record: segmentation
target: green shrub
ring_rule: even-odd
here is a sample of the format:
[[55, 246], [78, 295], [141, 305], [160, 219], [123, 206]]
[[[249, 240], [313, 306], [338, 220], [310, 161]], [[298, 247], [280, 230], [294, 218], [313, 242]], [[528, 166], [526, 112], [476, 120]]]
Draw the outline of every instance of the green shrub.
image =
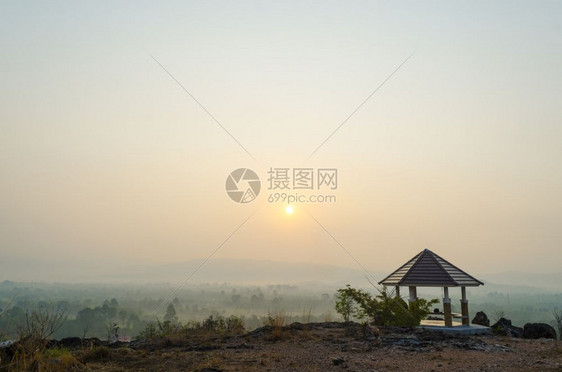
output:
[[342, 315], [346, 322], [353, 316], [358, 319], [368, 319], [376, 325], [383, 326], [407, 326], [411, 327], [419, 325], [422, 319], [426, 317], [431, 311], [431, 306], [439, 302], [436, 298], [429, 301], [423, 299], [419, 299], [413, 302], [408, 305], [403, 299], [389, 295], [385, 286], [378, 296], [373, 296], [367, 292], [347, 285], [346, 287], [337, 291], [335, 308], [338, 313]]
[[149, 322], [143, 331], [139, 334], [138, 339], [145, 340], [154, 340], [168, 338], [183, 338], [192, 336], [215, 335], [233, 335], [245, 332], [244, 322], [243, 318], [235, 316], [231, 316], [227, 318], [219, 315], [212, 315], [201, 322], [189, 322], [183, 325], [179, 322], [174, 322], [167, 320], [163, 322], [156, 320], [156, 322]]

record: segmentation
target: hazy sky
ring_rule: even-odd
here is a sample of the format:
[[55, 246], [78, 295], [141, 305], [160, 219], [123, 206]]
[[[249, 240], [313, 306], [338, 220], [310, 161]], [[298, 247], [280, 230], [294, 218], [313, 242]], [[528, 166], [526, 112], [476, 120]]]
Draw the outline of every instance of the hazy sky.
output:
[[[399, 2], [346, 1], [56, 2], [3, 1], [0, 6], [0, 249], [0, 267], [39, 258], [72, 263], [99, 262], [171, 263], [206, 257], [255, 211], [253, 217], [217, 252], [216, 257], [324, 263], [355, 267], [355, 263], [307, 213], [305, 209], [368, 269], [390, 271], [426, 247], [473, 273], [514, 270], [531, 271], [559, 271], [562, 257], [562, 36], [562, 2], [485, 1]], [[338, 168], [337, 203], [327, 204], [295, 204], [292, 216], [285, 213], [283, 203], [267, 203], [267, 170], [271, 167]], [[224, 181], [231, 170], [242, 167], [252, 168], [262, 179], [262, 191], [254, 202], [240, 205], [227, 198]], [[413, 56], [311, 159], [306, 158], [353, 110], [413, 52]], [[250, 157], [153, 61], [149, 53], [165, 66], [255, 158]]]

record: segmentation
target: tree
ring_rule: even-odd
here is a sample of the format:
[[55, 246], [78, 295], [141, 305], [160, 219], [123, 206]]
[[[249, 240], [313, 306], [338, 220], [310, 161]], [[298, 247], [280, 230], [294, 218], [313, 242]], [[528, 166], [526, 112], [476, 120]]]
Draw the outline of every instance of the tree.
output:
[[355, 316], [358, 319], [363, 319], [367, 317], [372, 317], [373, 319], [376, 311], [377, 301], [367, 292], [363, 290], [353, 288], [349, 285], [346, 285], [346, 288], [338, 290], [338, 294], [336, 296], [336, 311], [342, 315], [345, 321], [349, 320], [351, 316]]
[[353, 288], [348, 284], [345, 289], [337, 289], [335, 308], [336, 312], [343, 316], [344, 322], [348, 322], [353, 314], [357, 312], [357, 305], [354, 299], [357, 298], [357, 290]]
[[30, 312], [26, 311], [25, 316], [25, 321], [19, 325], [20, 335], [20, 339], [33, 339], [38, 342], [46, 342], [62, 325], [66, 321], [68, 314], [68, 310], [60, 307], [61, 306], [50, 306], [46, 304], [41, 304], [37, 309]]
[[413, 302], [408, 306], [404, 300], [390, 296], [385, 286], [378, 296], [373, 296], [367, 292], [362, 290], [353, 288], [348, 285], [343, 289], [339, 289], [336, 298], [336, 311], [343, 316], [347, 322], [352, 314], [359, 319], [369, 318], [375, 325], [390, 326], [416, 326], [420, 324], [421, 320], [431, 312], [431, 306], [438, 302], [437, 298], [429, 301], [423, 299], [419, 299]]
[[94, 323], [96, 319], [96, 310], [89, 308], [84, 308], [78, 312], [76, 319], [82, 330], [82, 338], [86, 338], [88, 332]]
[[34, 311], [25, 311], [25, 318], [18, 326], [18, 349], [16, 353], [20, 357], [24, 358], [42, 353], [45, 349], [51, 336], [60, 328], [67, 318], [68, 310], [59, 306], [49, 305], [45, 303], [41, 303]]
[[105, 326], [107, 334], [107, 341], [110, 343], [118, 341], [119, 337], [119, 330], [120, 328], [118, 324], [110, 321]]
[[42, 370], [40, 363], [41, 357], [46, 349], [50, 338], [62, 325], [66, 321], [68, 310], [60, 306], [50, 305], [41, 301], [36, 309], [30, 312], [26, 310], [24, 319], [17, 325], [18, 333], [18, 341], [15, 345], [10, 364], [10, 370], [34, 370]]
[[173, 323], [177, 323], [178, 319], [176, 311], [174, 305], [171, 303], [170, 303], [167, 308], [166, 313], [164, 316], [164, 321], [167, 321]]

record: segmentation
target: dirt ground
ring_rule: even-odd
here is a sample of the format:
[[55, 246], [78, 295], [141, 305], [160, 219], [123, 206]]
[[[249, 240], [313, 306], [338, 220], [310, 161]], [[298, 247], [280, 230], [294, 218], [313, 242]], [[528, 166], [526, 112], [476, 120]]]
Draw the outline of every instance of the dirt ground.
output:
[[382, 329], [379, 335], [366, 334], [363, 326], [356, 324], [330, 323], [304, 325], [296, 324], [282, 328], [264, 327], [242, 336], [202, 340], [176, 341], [165, 340], [162, 344], [132, 344], [127, 347], [112, 348], [96, 355], [90, 350], [76, 352], [77, 359], [82, 360], [84, 369], [95, 371], [318, 371], [556, 371], [562, 371], [562, 343], [552, 340], [531, 340], [492, 336], [450, 336], [439, 332], [397, 329]]

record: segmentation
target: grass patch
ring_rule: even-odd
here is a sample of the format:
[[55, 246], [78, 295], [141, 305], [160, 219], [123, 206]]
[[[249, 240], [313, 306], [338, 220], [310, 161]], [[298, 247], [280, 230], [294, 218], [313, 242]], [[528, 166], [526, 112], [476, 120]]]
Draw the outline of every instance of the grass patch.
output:
[[108, 361], [112, 359], [112, 352], [108, 347], [104, 346], [97, 346], [85, 351], [81, 356], [80, 359], [83, 363], [87, 363], [104, 361]]
[[185, 324], [175, 321], [163, 321], [157, 320], [148, 324], [143, 331], [139, 334], [138, 339], [145, 341], [171, 343], [185, 341], [195, 338], [202, 339], [223, 336], [242, 335], [245, 331], [244, 322], [243, 318], [235, 316], [225, 317], [218, 315], [212, 315], [201, 322], [189, 322]]
[[286, 338], [286, 333], [284, 328], [286, 320], [286, 316], [284, 312], [280, 312], [276, 314], [269, 313], [264, 321], [264, 325], [272, 327], [272, 333], [268, 339], [272, 341], [279, 341]]

